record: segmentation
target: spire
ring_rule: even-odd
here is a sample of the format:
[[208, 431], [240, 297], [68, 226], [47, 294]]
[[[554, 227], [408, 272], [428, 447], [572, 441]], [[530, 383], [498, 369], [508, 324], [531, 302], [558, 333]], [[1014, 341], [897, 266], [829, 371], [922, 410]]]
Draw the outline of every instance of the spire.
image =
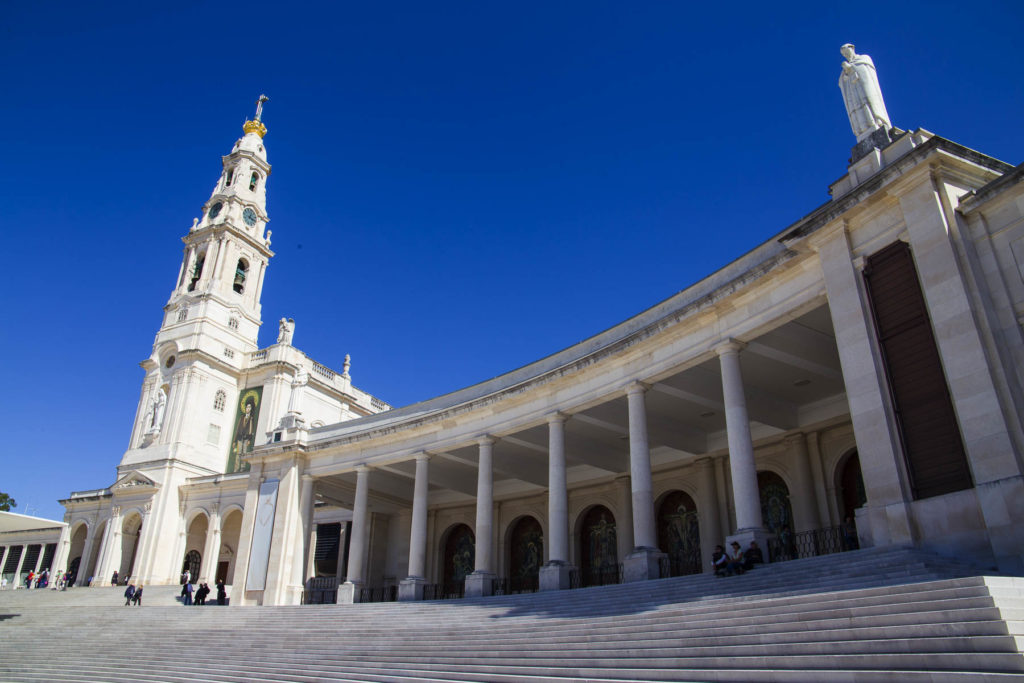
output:
[[261, 118], [263, 103], [270, 100], [265, 94], [261, 94], [256, 102], [256, 113], [253, 120], [247, 120], [243, 126], [243, 130], [246, 134], [251, 133], [256, 133], [260, 138], [264, 137], [267, 131], [266, 126], [262, 123]]

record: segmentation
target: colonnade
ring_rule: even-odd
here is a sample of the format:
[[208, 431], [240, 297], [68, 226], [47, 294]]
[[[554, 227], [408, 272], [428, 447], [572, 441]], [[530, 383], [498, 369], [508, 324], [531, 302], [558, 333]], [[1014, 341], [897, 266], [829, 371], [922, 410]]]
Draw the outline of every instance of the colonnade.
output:
[[[715, 348], [721, 370], [736, 528], [728, 537], [740, 541], [744, 547], [753, 539], [766, 546], [751, 434], [739, 358], [744, 345], [731, 339]], [[636, 581], [658, 578], [663, 551], [659, 550], [646, 411], [647, 384], [636, 380], [623, 388], [628, 407], [629, 466], [627, 510], [631, 519], [631, 550], [623, 560], [625, 581]], [[565, 445], [565, 422], [571, 415], [557, 410], [546, 417], [548, 429], [548, 562], [540, 569], [541, 590], [568, 589], [570, 572], [568, 496]], [[476, 548], [473, 572], [465, 578], [466, 596], [491, 595], [494, 578], [494, 519], [493, 464], [495, 436], [485, 434], [477, 439], [478, 459], [475, 523]], [[421, 451], [414, 456], [416, 462], [412, 509], [408, 575], [399, 586], [399, 600], [421, 599], [426, 578], [428, 488], [430, 454]], [[369, 516], [368, 505], [372, 468], [364, 464], [355, 468], [356, 478], [351, 537], [346, 581], [339, 591], [339, 602], [357, 602], [360, 588], [365, 584]], [[697, 469], [702, 485], [714, 491], [716, 474], [710, 458], [698, 459]], [[715, 532], [725, 532], [718, 505], [705, 505], [706, 525]]]

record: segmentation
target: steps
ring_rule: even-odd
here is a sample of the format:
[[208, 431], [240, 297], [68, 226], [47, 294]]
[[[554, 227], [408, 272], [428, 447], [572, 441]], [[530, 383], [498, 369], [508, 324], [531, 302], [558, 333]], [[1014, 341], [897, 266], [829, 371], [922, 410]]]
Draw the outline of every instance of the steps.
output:
[[324, 606], [185, 608], [176, 604], [178, 587], [147, 587], [142, 608], [123, 607], [122, 588], [0, 592], [0, 681], [370, 681], [442, 683], [476, 681], [521, 683], [595, 681], [1024, 681], [1024, 579], [976, 575], [978, 570], [911, 549], [872, 549], [761, 567], [743, 576], [720, 578], [705, 575], [562, 592], [434, 602]]

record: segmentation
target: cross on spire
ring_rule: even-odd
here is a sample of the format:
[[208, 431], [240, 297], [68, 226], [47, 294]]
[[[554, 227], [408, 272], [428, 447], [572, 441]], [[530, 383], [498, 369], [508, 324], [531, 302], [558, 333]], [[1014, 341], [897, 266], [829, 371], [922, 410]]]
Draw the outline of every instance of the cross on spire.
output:
[[261, 115], [262, 111], [263, 103], [269, 101], [269, 96], [268, 98], [265, 94], [261, 94], [258, 99], [256, 103], [256, 112], [254, 120], [258, 122], [261, 121]]

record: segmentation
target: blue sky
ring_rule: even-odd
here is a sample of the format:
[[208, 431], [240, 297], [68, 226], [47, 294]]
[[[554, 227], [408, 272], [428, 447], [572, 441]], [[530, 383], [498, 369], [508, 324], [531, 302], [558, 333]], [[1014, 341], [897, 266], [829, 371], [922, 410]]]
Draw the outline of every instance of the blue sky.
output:
[[19, 500], [18, 512], [58, 517], [60, 496], [110, 484], [127, 441], [152, 340], [179, 269], [182, 236], [197, 216], [258, 93], [268, 93], [266, 146], [273, 169], [267, 189], [275, 256], [264, 286], [262, 347], [274, 342], [278, 317], [296, 318], [295, 344], [321, 363], [338, 368], [348, 352], [356, 385], [398, 406], [490, 378], [563, 348], [636, 314], [738, 257], [828, 199], [827, 185], [843, 174], [853, 140], [837, 86], [843, 42], [874, 57], [889, 113], [898, 127], [925, 129], [1014, 164], [1024, 161], [1024, 91], [1018, 50], [1024, 3], [971, 3], [847, 3], [472, 3], [7, 3], [0, 32], [3, 151], [0, 163], [0, 225], [4, 239], [1, 412], [7, 425], [0, 447], [0, 489]]

